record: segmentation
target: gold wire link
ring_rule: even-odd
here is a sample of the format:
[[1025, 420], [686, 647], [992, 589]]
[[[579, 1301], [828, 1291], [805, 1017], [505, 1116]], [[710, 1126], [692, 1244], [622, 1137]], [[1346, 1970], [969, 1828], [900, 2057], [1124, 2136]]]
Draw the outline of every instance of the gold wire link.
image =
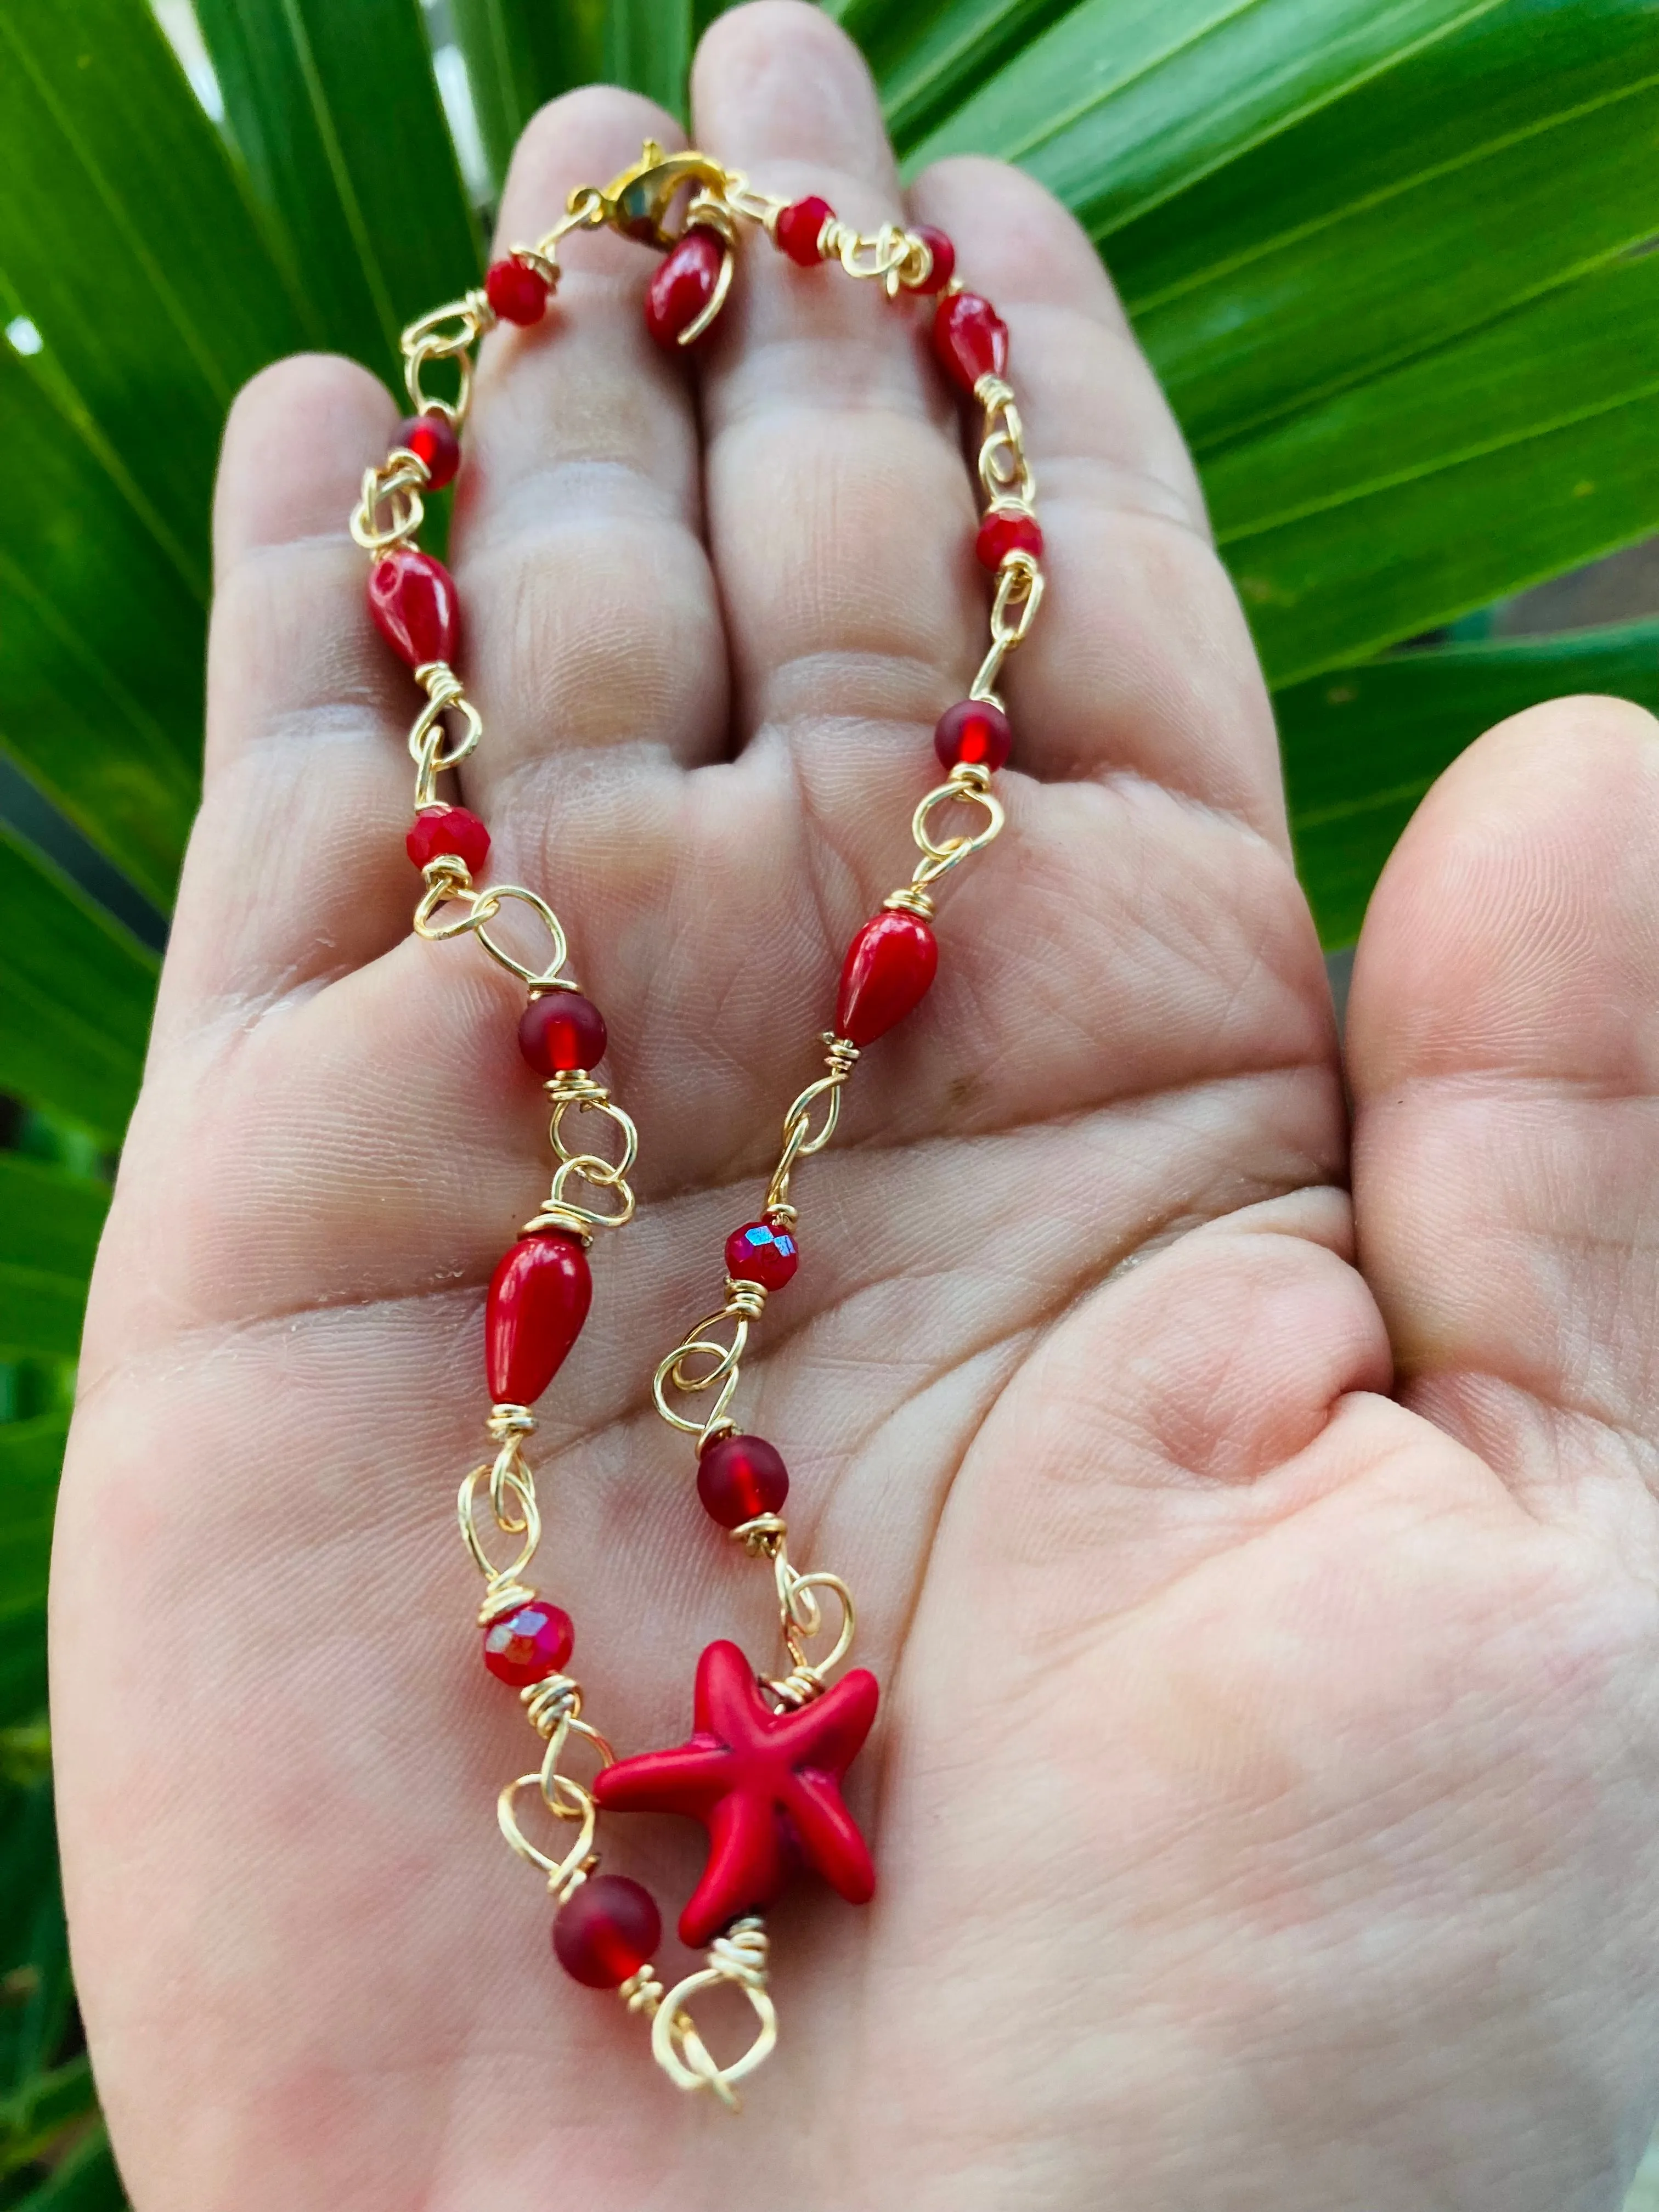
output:
[[[744, 1305], [729, 1298], [720, 1309], [705, 1316], [659, 1364], [653, 1378], [653, 1394], [659, 1413], [672, 1426], [699, 1438], [699, 1447], [732, 1425], [726, 1413], [738, 1382], [741, 1359], [747, 1343], [751, 1320]], [[667, 1395], [670, 1389], [688, 1397], [718, 1389], [713, 1411], [703, 1419], [690, 1419], [672, 1407]], [[732, 1341], [726, 1346], [709, 1333], [724, 1323], [731, 1324]], [[710, 1363], [704, 1372], [686, 1365], [697, 1354]]]
[[994, 685], [1005, 658], [1026, 639], [1045, 589], [1042, 571], [1029, 552], [1018, 551], [1008, 554], [1000, 564], [990, 623], [992, 642], [969, 690], [969, 698], [1000, 704]]
[[[954, 769], [949, 780], [928, 792], [916, 807], [912, 822], [912, 835], [923, 856], [914, 872], [913, 884], [917, 887], [927, 886], [993, 841], [1005, 826], [1006, 816], [1000, 803], [989, 788], [982, 770], [971, 768]], [[937, 808], [952, 802], [976, 805], [985, 810], [985, 826], [971, 836], [959, 834], [939, 838], [932, 831], [931, 817]]]
[[904, 279], [905, 270], [915, 263], [917, 246], [925, 253], [926, 246], [895, 223], [884, 224], [875, 234], [865, 234], [832, 216], [826, 219], [819, 235], [819, 252], [838, 258], [844, 272], [855, 278], [882, 282], [890, 295], [895, 295]]
[[[435, 785], [438, 774], [456, 767], [471, 756], [483, 735], [482, 718], [465, 695], [459, 678], [447, 662], [425, 663], [414, 672], [428, 694], [428, 702], [410, 728], [407, 746], [416, 768], [416, 811], [438, 804]], [[445, 718], [451, 713], [459, 714], [464, 726], [462, 734], [450, 744]]]
[[[803, 1090], [792, 1103], [784, 1117], [782, 1149], [769, 1185], [763, 1212], [768, 1215], [787, 1207], [791, 1176], [799, 1159], [820, 1152], [830, 1141], [838, 1125], [842, 1091], [859, 1056], [858, 1048], [831, 1031], [823, 1033], [829, 1073]], [[811, 1127], [811, 1116], [822, 1101], [824, 1116], [816, 1131]]]
[[[560, 1676], [538, 1688], [557, 1688], [560, 1710], [546, 1731], [547, 1746], [539, 1769], [507, 1784], [497, 1796], [498, 1822], [510, 1849], [545, 1874], [550, 1892], [562, 1904], [586, 1879], [595, 1860], [592, 1850], [598, 1814], [590, 1788], [562, 1771], [560, 1763], [571, 1735], [579, 1735], [594, 1748], [601, 1768], [613, 1764], [615, 1753], [607, 1741], [581, 1717], [580, 1686], [571, 1678]], [[556, 1861], [526, 1838], [516, 1817], [516, 1798], [521, 1790], [538, 1787], [546, 1808], [557, 1821], [578, 1824], [578, 1835], [570, 1848]]]
[[1036, 479], [1024, 451], [1023, 426], [1012, 387], [1001, 379], [988, 375], [975, 387], [985, 410], [986, 431], [977, 458], [977, 472], [987, 500], [991, 506], [1030, 514], [1036, 498]]
[[[470, 350], [496, 320], [484, 292], [474, 288], [459, 300], [434, 309], [405, 328], [400, 340], [406, 386], [415, 413], [429, 412], [443, 415], [459, 434], [470, 405], [473, 366]], [[422, 372], [428, 362], [453, 361], [459, 380], [455, 396], [450, 399], [425, 390]]]
[[[562, 927], [550, 906], [528, 887], [510, 884], [496, 884], [482, 890], [459, 883], [447, 872], [430, 883], [416, 908], [413, 925], [417, 934], [435, 941], [444, 941], [471, 933], [491, 957], [535, 992], [556, 988], [568, 951]], [[551, 942], [551, 957], [546, 968], [538, 971], [530, 968], [490, 935], [486, 926], [511, 901], [530, 907], [546, 927]], [[450, 902], [464, 904], [467, 911], [448, 919], [438, 920], [440, 908]]]
[[[359, 503], [349, 520], [352, 538], [362, 549], [378, 556], [413, 544], [425, 515], [422, 493], [428, 485], [428, 472], [416, 455], [399, 447], [383, 464], [366, 469], [362, 482]], [[382, 519], [381, 507], [388, 507], [389, 514]]]
[[[827, 1678], [850, 1652], [856, 1632], [855, 1609], [850, 1591], [843, 1578], [826, 1571], [802, 1573], [787, 1558], [786, 1522], [776, 1515], [762, 1515], [733, 1528], [729, 1534], [753, 1556], [768, 1559], [774, 1570], [781, 1633], [792, 1665], [789, 1674], [764, 1682], [783, 1707], [794, 1708], [810, 1702], [824, 1690]], [[813, 1660], [806, 1647], [826, 1632], [818, 1592], [828, 1591], [837, 1599], [841, 1614], [838, 1633], [830, 1651]]]
[[[776, 2014], [767, 1987], [768, 1941], [762, 1919], [751, 1915], [738, 1920], [708, 1948], [707, 1965], [686, 1977], [658, 2000], [653, 2010], [652, 2051], [658, 2063], [678, 2087], [690, 2092], [708, 2088], [732, 2112], [740, 2108], [733, 2086], [763, 2064], [775, 2049], [777, 2039]], [[722, 2065], [714, 2059], [688, 2009], [690, 2000], [699, 1993], [728, 1984], [744, 1991], [757, 2017], [757, 2026], [753, 2042], [737, 2059]]]
[[500, 1487], [504, 1508], [509, 1497], [516, 1502], [516, 1519], [511, 1509], [496, 1511], [497, 1525], [508, 1534], [520, 1533], [522, 1538], [514, 1557], [503, 1566], [493, 1562], [485, 1550], [477, 1526], [476, 1499], [479, 1483], [489, 1483], [493, 1490], [497, 1460], [476, 1465], [461, 1481], [458, 1500], [458, 1515], [463, 1540], [474, 1563], [486, 1580], [485, 1597], [479, 1609], [480, 1626], [536, 1595], [521, 1579], [540, 1543], [541, 1522], [532, 1477], [521, 1460], [503, 1473]]
[[[584, 1077], [580, 1086], [557, 1078], [547, 1086], [554, 1099], [549, 1138], [561, 1164], [556, 1171], [547, 1201], [520, 1232], [528, 1236], [546, 1229], [570, 1229], [584, 1236], [592, 1230], [618, 1228], [634, 1218], [636, 1197], [626, 1178], [638, 1154], [637, 1130], [630, 1116], [613, 1103], [605, 1089]], [[596, 1153], [571, 1149], [563, 1133], [564, 1117], [574, 1107], [580, 1113], [599, 1112], [620, 1132], [622, 1156], [614, 1163]], [[569, 1186], [575, 1182], [617, 1194], [617, 1207], [612, 1212], [599, 1211], [572, 1200]]]

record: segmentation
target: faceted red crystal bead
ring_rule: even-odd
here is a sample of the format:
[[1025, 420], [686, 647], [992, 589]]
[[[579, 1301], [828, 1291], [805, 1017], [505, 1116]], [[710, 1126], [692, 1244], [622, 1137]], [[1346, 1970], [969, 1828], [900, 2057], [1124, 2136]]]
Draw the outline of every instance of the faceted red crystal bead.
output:
[[966, 290], [941, 298], [933, 319], [934, 351], [947, 374], [970, 396], [980, 380], [988, 374], [1002, 374], [1007, 363], [1008, 329], [988, 301]]
[[725, 1261], [729, 1277], [756, 1282], [769, 1291], [781, 1290], [793, 1279], [799, 1264], [799, 1250], [792, 1231], [784, 1224], [763, 1219], [747, 1224], [732, 1232], [725, 1245]]
[[477, 873], [482, 867], [490, 848], [490, 835], [483, 822], [464, 807], [443, 807], [422, 810], [406, 835], [406, 848], [412, 864], [422, 870], [440, 855], [451, 854], [460, 859], [471, 872]]
[[784, 1462], [771, 1444], [757, 1436], [732, 1435], [720, 1439], [704, 1449], [698, 1466], [697, 1492], [706, 1511], [718, 1525], [731, 1530], [759, 1516], [780, 1512], [788, 1492], [788, 1475]]
[[849, 945], [840, 982], [836, 1022], [836, 1032], [861, 1048], [880, 1036], [914, 1010], [933, 982], [938, 963], [938, 944], [931, 927], [919, 916], [902, 911], [884, 911], [865, 925]]
[[591, 1304], [592, 1282], [586, 1251], [575, 1237], [552, 1231], [524, 1237], [510, 1249], [496, 1267], [488, 1293], [485, 1323], [488, 1384], [495, 1402], [529, 1406], [546, 1389], [580, 1334]]
[[975, 542], [975, 555], [982, 566], [994, 572], [1008, 555], [1019, 550], [1040, 561], [1043, 549], [1043, 534], [1036, 520], [1030, 515], [1010, 510], [993, 508], [986, 514], [978, 529]]
[[776, 246], [799, 266], [812, 267], [821, 259], [819, 240], [824, 223], [832, 218], [834, 210], [822, 197], [811, 195], [785, 207], [777, 216], [774, 234]]
[[956, 257], [953, 243], [945, 233], [929, 225], [913, 225], [912, 233], [931, 248], [932, 262], [929, 275], [924, 283], [915, 289], [925, 295], [941, 292], [954, 274]]
[[533, 325], [543, 318], [549, 295], [549, 286], [539, 271], [514, 256], [492, 264], [486, 272], [485, 290], [490, 307], [500, 319], [524, 326]]
[[718, 284], [726, 248], [719, 235], [703, 226], [689, 228], [653, 273], [647, 289], [645, 306], [647, 327], [652, 337], [665, 347], [678, 348], [683, 334], [708, 307]]
[[438, 489], [449, 485], [459, 470], [461, 447], [455, 428], [447, 416], [434, 412], [425, 412], [406, 420], [399, 426], [394, 443], [416, 453], [426, 467], [430, 489]]
[[574, 1626], [566, 1611], [538, 1597], [489, 1623], [483, 1634], [483, 1657], [489, 1674], [514, 1688], [525, 1689], [562, 1669], [574, 1649]]
[[607, 1040], [606, 1026], [599, 1010], [586, 997], [570, 991], [550, 991], [531, 1000], [520, 1019], [519, 1029], [520, 1048], [527, 1063], [544, 1078], [577, 1070], [592, 1071], [604, 1055]]
[[656, 1903], [641, 1884], [623, 1876], [597, 1874], [584, 1882], [556, 1915], [552, 1929], [552, 1948], [562, 1968], [581, 1984], [598, 1989], [618, 1988], [650, 1960], [661, 1939], [661, 1920]]
[[412, 667], [453, 660], [459, 627], [459, 603], [453, 578], [443, 564], [428, 554], [412, 549], [399, 549], [385, 555], [370, 571], [368, 586], [369, 608], [374, 622], [391, 647]]
[[936, 726], [934, 741], [937, 755], [948, 771], [962, 764], [977, 765], [994, 774], [1005, 765], [1012, 748], [1012, 732], [1008, 719], [1000, 708], [990, 702], [969, 699], [959, 702], [945, 710]]

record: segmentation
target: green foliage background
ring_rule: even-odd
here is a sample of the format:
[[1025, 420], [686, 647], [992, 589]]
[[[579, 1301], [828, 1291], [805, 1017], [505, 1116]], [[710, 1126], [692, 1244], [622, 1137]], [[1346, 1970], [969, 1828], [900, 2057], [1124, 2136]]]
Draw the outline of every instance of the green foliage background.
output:
[[[1659, 623], [1526, 641], [1390, 648], [1659, 527], [1659, 16], [1651, 0], [841, 0], [834, 9], [869, 54], [907, 167], [966, 149], [1018, 161], [1075, 208], [1104, 253], [1200, 459], [1216, 527], [1276, 690], [1300, 866], [1328, 944], [1351, 942], [1382, 859], [1428, 782], [1492, 719], [1564, 690], [1613, 689], [1659, 708]], [[421, 0], [196, 0], [224, 115], [208, 114], [143, 0], [0, 0], [0, 392], [10, 507], [0, 547], [0, 751], [156, 910], [169, 904], [195, 801], [200, 746], [210, 494], [220, 424], [236, 387], [264, 362], [301, 346], [342, 348], [391, 377], [400, 325], [477, 277], [483, 228], [447, 125]], [[0, 2205], [96, 2209], [121, 2203], [72, 2012], [46, 1770], [44, 1613], [49, 1525], [85, 1284], [118, 1144], [137, 1086], [157, 964], [154, 951], [27, 838], [0, 830], [12, 915], [0, 977], [0, 1091], [16, 1102], [0, 1153]], [[687, 58], [712, 9], [690, 0], [449, 0], [490, 188], [524, 120], [546, 96], [597, 76], [629, 82], [680, 109]]]

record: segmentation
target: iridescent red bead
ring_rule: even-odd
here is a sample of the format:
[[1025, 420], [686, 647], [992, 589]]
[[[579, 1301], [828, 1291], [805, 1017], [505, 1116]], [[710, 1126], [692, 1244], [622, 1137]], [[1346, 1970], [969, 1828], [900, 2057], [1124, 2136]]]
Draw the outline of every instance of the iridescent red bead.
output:
[[586, 1251], [576, 1237], [549, 1231], [526, 1237], [513, 1247], [497, 1266], [489, 1288], [485, 1317], [486, 1362], [489, 1390], [495, 1403], [532, 1405], [548, 1387], [580, 1334], [591, 1304], [592, 1281]]
[[458, 806], [422, 810], [406, 836], [406, 850], [414, 866], [423, 869], [441, 855], [453, 855], [460, 860], [472, 874], [482, 869], [490, 848], [490, 835], [483, 822], [468, 810]]
[[731, 1434], [706, 1447], [699, 1461], [696, 1487], [704, 1509], [718, 1525], [730, 1530], [759, 1516], [780, 1513], [787, 1498], [789, 1486], [786, 1465], [775, 1448], [763, 1437]]
[[929, 274], [922, 283], [912, 289], [926, 295], [941, 292], [954, 274], [956, 257], [953, 243], [945, 234], [931, 225], [912, 225], [912, 234], [928, 246], [932, 258]]
[[945, 372], [965, 392], [971, 396], [981, 380], [989, 374], [1001, 375], [1006, 368], [1008, 346], [1008, 329], [988, 301], [973, 293], [963, 291], [941, 298], [935, 313], [933, 335], [935, 353]]
[[426, 468], [428, 488], [438, 490], [450, 484], [459, 470], [461, 447], [454, 426], [446, 416], [430, 411], [407, 419], [400, 425], [395, 438], [395, 446], [414, 453]]
[[661, 1940], [660, 1915], [653, 1899], [643, 1887], [628, 1877], [599, 1874], [587, 1878], [560, 1910], [552, 1926], [552, 1948], [563, 1970], [585, 1986], [600, 1989], [620, 1987], [651, 1960]]
[[604, 1054], [607, 1041], [606, 1025], [599, 1011], [586, 997], [574, 992], [550, 991], [532, 1000], [520, 1018], [518, 1035], [520, 1050], [526, 1062], [545, 1079], [559, 1073], [593, 1070]]
[[1006, 714], [992, 702], [969, 699], [957, 702], [945, 711], [935, 727], [934, 744], [938, 757], [948, 771], [960, 765], [974, 765], [994, 774], [1005, 765], [1012, 750], [1012, 731]]
[[820, 240], [825, 222], [832, 219], [834, 211], [828, 202], [817, 195], [805, 197], [782, 209], [776, 219], [774, 233], [776, 246], [799, 266], [812, 267], [821, 259]]
[[538, 270], [514, 256], [491, 264], [486, 273], [484, 289], [492, 310], [500, 319], [525, 327], [540, 320], [545, 310], [550, 289], [545, 278]]
[[708, 307], [715, 294], [726, 248], [720, 237], [706, 227], [690, 228], [654, 271], [647, 289], [645, 308], [647, 327], [653, 338], [665, 347], [678, 347], [684, 334]]
[[861, 1048], [880, 1036], [914, 1010], [933, 982], [938, 963], [938, 941], [926, 920], [901, 910], [883, 912], [865, 925], [850, 945], [841, 976], [836, 1018], [836, 1031]]
[[529, 1687], [562, 1670], [574, 1649], [574, 1626], [564, 1609], [539, 1598], [532, 1598], [489, 1622], [483, 1630], [483, 1660], [489, 1673], [510, 1686], [521, 1689]]
[[1024, 552], [1040, 561], [1043, 549], [1043, 532], [1034, 517], [1018, 511], [993, 508], [984, 517], [976, 533], [975, 546], [976, 559], [987, 568], [994, 571], [1011, 553]]
[[769, 1291], [783, 1289], [793, 1278], [799, 1266], [799, 1249], [792, 1230], [784, 1223], [762, 1219], [744, 1224], [732, 1233], [725, 1245], [725, 1260], [728, 1275], [734, 1279], [756, 1282]]
[[459, 603], [453, 580], [443, 564], [429, 554], [402, 547], [382, 556], [371, 570], [367, 588], [372, 618], [394, 652], [414, 669], [433, 663], [453, 661], [459, 629]]

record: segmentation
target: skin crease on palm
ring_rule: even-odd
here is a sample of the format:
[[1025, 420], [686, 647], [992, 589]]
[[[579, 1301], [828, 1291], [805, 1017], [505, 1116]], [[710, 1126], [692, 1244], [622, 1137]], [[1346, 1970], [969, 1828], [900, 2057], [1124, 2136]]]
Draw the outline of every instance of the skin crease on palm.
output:
[[[927, 174], [908, 197], [1006, 314], [1048, 538], [1051, 595], [1006, 687], [1018, 738], [1006, 836], [949, 884], [933, 995], [860, 1067], [842, 1142], [801, 1176], [803, 1267], [766, 1317], [739, 1410], [791, 1462], [793, 1548], [850, 1577], [884, 1705], [849, 1788], [881, 1875], [862, 1912], [804, 1883], [770, 1916], [783, 2043], [736, 2121], [660, 2079], [638, 2021], [556, 1970], [545, 1894], [495, 1832], [495, 1792], [534, 1754], [514, 1700], [482, 1673], [452, 1498], [481, 1440], [483, 1284], [546, 1184], [544, 1102], [514, 1048], [515, 988], [471, 947], [412, 939], [405, 732], [417, 695], [370, 628], [344, 515], [398, 411], [361, 368], [311, 358], [262, 374], [234, 409], [218, 490], [207, 772], [140, 1103], [94, 1285], [55, 1560], [53, 1716], [75, 1966], [100, 2084], [136, 2212], [483, 2212], [502, 2205], [825, 2212], [1571, 2212], [1616, 2205], [1654, 2114], [1658, 1868], [1659, 738], [1638, 710], [1602, 699], [1542, 708], [1485, 737], [1426, 799], [1377, 890], [1355, 968], [1345, 1084], [1317, 943], [1290, 862], [1269, 707], [1177, 433], [1083, 235], [1031, 182], [968, 160]], [[658, 356], [642, 331], [643, 250], [582, 237], [548, 321], [487, 340], [453, 537], [467, 679], [488, 726], [459, 792], [493, 827], [493, 870], [550, 895], [611, 1032], [611, 1079], [642, 1130], [641, 1218], [598, 1251], [589, 1328], [541, 1410], [542, 1589], [572, 1609], [591, 1715], [624, 1751], [679, 1740], [697, 1650], [718, 1634], [774, 1662], [766, 1580], [698, 1512], [689, 1450], [648, 1410], [650, 1368], [718, 1291], [722, 1237], [755, 1210], [786, 1101], [811, 1075], [842, 946], [908, 868], [931, 726], [974, 669], [986, 610], [960, 428], [913, 310], [750, 244], [723, 326], [694, 368]], [[771, 191], [812, 191], [866, 225], [902, 204], [863, 64], [830, 22], [793, 0], [763, 0], [716, 23], [694, 79], [697, 138]], [[538, 115], [514, 163], [500, 236], [521, 239], [673, 125], [635, 96], [592, 89]], [[677, 1911], [701, 1860], [689, 1825], [617, 1816], [605, 1850]]]

